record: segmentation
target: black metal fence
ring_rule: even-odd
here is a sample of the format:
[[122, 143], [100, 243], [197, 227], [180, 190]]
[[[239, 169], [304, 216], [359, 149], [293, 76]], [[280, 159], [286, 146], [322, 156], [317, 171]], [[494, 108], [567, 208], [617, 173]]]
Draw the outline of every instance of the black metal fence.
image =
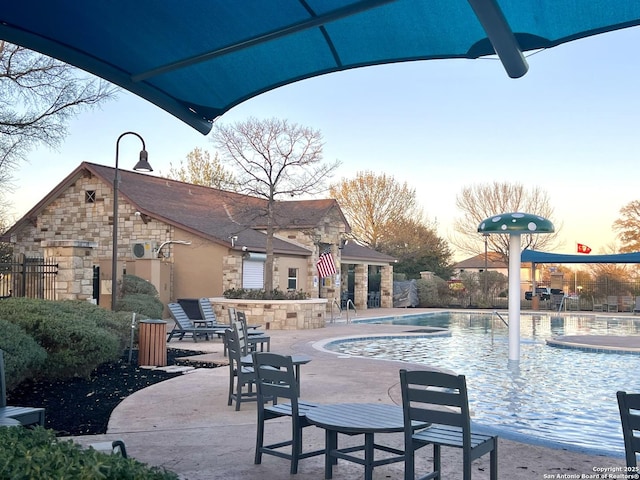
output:
[[0, 262], [0, 297], [4, 298], [9, 297], [24, 297], [54, 300], [55, 296], [56, 279], [58, 271], [58, 264], [51, 259], [47, 259], [35, 257], [28, 257], [24, 255], [17, 255], [10, 261]]
[[[538, 308], [542, 310], [576, 310], [589, 311], [598, 310], [613, 297], [617, 298], [619, 312], [632, 311], [635, 305], [635, 299], [640, 296], [640, 281], [623, 281], [607, 278], [595, 281], [581, 282], [576, 289], [572, 282], [564, 287], [563, 294], [555, 295], [538, 301]], [[508, 308], [508, 299], [506, 294], [499, 296], [486, 296], [478, 292], [461, 291], [460, 293], [450, 298], [446, 306], [454, 308]], [[533, 302], [522, 297], [521, 302], [521, 308], [526, 310], [533, 307]], [[630, 297], [632, 302], [631, 307], [628, 302]]]

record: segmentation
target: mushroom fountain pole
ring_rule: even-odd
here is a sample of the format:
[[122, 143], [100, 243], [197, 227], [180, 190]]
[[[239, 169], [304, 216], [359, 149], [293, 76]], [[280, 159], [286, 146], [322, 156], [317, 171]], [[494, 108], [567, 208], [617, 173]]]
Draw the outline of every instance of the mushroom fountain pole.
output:
[[485, 220], [478, 226], [478, 232], [485, 234], [495, 233], [510, 234], [509, 245], [509, 294], [508, 299], [509, 361], [520, 361], [520, 322], [521, 292], [521, 233], [550, 233], [554, 231], [554, 226], [550, 221], [540, 216], [525, 213], [515, 212], [496, 215]]

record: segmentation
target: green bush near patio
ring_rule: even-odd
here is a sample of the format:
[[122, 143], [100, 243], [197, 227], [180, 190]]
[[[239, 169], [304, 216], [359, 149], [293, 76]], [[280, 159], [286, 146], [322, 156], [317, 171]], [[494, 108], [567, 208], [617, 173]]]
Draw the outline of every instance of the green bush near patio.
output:
[[138, 276], [126, 274], [120, 282], [119, 293], [119, 297], [116, 301], [116, 311], [134, 312], [144, 317], [143, 318], [161, 319], [163, 314], [164, 306], [160, 300], [157, 290], [154, 285], [146, 280]]
[[34, 371], [39, 370], [43, 364], [47, 356], [46, 351], [21, 327], [5, 320], [0, 319], [0, 331], [2, 331], [0, 338], [0, 348], [3, 352], [5, 367], [5, 375], [6, 389], [10, 390], [24, 380], [31, 377]]
[[55, 437], [54, 431], [38, 427], [31, 429], [12, 427], [0, 427], [0, 477], [15, 480], [46, 479], [88, 479], [121, 480], [133, 479], [140, 480], [178, 480], [178, 475], [165, 469], [149, 466], [134, 459], [98, 452], [93, 449], [85, 449], [69, 440], [60, 440]]
[[284, 291], [277, 289], [277, 288], [269, 292], [259, 289], [253, 289], [234, 288], [223, 291], [223, 298], [234, 299], [268, 300], [307, 300], [310, 296], [308, 293], [301, 290], [299, 291]]
[[[122, 346], [125, 342], [124, 331], [129, 332], [127, 324], [123, 321], [121, 326], [116, 315], [88, 302], [74, 301], [54, 301], [24, 298], [8, 298], [0, 302], [0, 318], [21, 328], [39, 344], [47, 353], [46, 361], [34, 373], [35, 378], [61, 379], [76, 376], [88, 376], [100, 364], [119, 359], [123, 352]], [[8, 345], [9, 357], [15, 350], [15, 346]]]

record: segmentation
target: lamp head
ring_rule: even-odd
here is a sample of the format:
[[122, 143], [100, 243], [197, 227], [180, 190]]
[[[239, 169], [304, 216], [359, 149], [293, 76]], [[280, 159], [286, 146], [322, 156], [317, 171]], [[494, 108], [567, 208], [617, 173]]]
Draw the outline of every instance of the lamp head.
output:
[[134, 165], [134, 170], [137, 171], [141, 171], [152, 172], [153, 170], [149, 163], [148, 162], [148, 155], [147, 151], [143, 149], [143, 150], [140, 151], [139, 160], [135, 166]]

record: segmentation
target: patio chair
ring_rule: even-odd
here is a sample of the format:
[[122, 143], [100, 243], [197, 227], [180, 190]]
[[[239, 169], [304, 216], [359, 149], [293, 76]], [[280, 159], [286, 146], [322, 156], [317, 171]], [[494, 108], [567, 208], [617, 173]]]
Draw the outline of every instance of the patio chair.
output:
[[621, 301], [621, 311], [624, 312], [632, 312], [634, 308], [634, 300], [633, 296], [622, 296]]
[[[4, 354], [4, 353], [1, 349], [0, 351], [0, 419], [9, 419], [16, 420], [24, 426], [39, 425], [44, 426], [45, 421], [44, 418], [45, 412], [44, 408], [31, 407], [7, 406], [6, 393]], [[6, 424], [8, 424], [12, 421], [7, 421]]]
[[606, 311], [609, 312], [618, 312], [618, 297], [615, 295], [611, 296], [607, 296], [606, 303], [603, 305], [606, 307]]
[[635, 297], [635, 305], [633, 309], [633, 314], [635, 315], [640, 313], [640, 296], [636, 296], [638, 297]]
[[254, 368], [250, 366], [243, 366], [241, 358], [246, 355], [246, 347], [240, 325], [236, 322], [231, 329], [226, 329], [224, 337], [229, 359], [229, 382], [228, 405], [231, 406], [234, 400], [236, 402], [235, 411], [240, 410], [242, 401], [257, 401], [257, 392], [253, 390], [253, 386], [256, 380]]
[[242, 311], [237, 311], [237, 318], [242, 327], [244, 335], [246, 339], [248, 353], [250, 353], [257, 350], [257, 346], [260, 345], [260, 350], [264, 352], [265, 344], [267, 351], [270, 351], [270, 337], [263, 332], [254, 329], [252, 330], [248, 329], [246, 315]]
[[[303, 452], [302, 440], [303, 428], [311, 425], [307, 420], [305, 414], [310, 408], [315, 408], [315, 404], [299, 400], [299, 392], [291, 357], [265, 352], [254, 352], [252, 356], [256, 379], [258, 397], [257, 420], [257, 431], [255, 453], [255, 464], [261, 464], [263, 453], [291, 460], [290, 473], [297, 474], [299, 460], [325, 454], [325, 449]], [[291, 417], [291, 439], [270, 444], [264, 446], [265, 421], [282, 417]], [[283, 398], [289, 401], [285, 404], [277, 404], [277, 398]], [[283, 451], [282, 447], [291, 447], [289, 451]]]
[[171, 341], [174, 336], [178, 336], [178, 340], [182, 340], [187, 335], [191, 335], [195, 343], [198, 341], [198, 336], [203, 335], [207, 340], [211, 334], [211, 336], [216, 335], [220, 337], [223, 335], [226, 327], [211, 328], [207, 327], [196, 327], [192, 321], [188, 317], [181, 305], [177, 303], [169, 303], [168, 306], [171, 316], [175, 323], [174, 327], [168, 334], [167, 342]]
[[593, 297], [592, 296], [592, 300], [593, 310], [594, 312], [597, 311], [603, 312], [604, 311], [604, 307], [603, 303], [601, 299], [597, 299]]
[[640, 394], [629, 394], [623, 391], [618, 391], [616, 395], [618, 403], [624, 441], [626, 462], [629, 471], [635, 472], [637, 464], [636, 454], [640, 452], [640, 436], [640, 419]]
[[245, 325], [247, 332], [248, 330], [248, 335], [265, 335], [265, 332], [256, 329], [261, 325], [254, 324], [256, 325], [248, 325], [246, 315], [243, 311], [236, 311], [236, 320], [241, 322]]
[[[405, 454], [405, 480], [415, 480], [415, 451], [429, 444], [433, 445], [433, 462], [434, 470], [431, 474], [421, 478], [440, 478], [441, 462], [440, 454], [442, 446], [461, 448], [463, 452], [463, 480], [471, 480], [472, 461], [490, 452], [490, 480], [498, 480], [498, 464], [497, 459], [498, 437], [476, 433], [471, 430], [469, 409], [465, 377], [441, 372], [427, 371], [409, 371], [402, 369], [400, 373], [404, 420]], [[413, 421], [428, 422], [430, 426], [416, 431], [412, 424]]]
[[235, 307], [228, 307], [229, 323], [231, 325], [236, 321], [237, 321], [236, 311]]

